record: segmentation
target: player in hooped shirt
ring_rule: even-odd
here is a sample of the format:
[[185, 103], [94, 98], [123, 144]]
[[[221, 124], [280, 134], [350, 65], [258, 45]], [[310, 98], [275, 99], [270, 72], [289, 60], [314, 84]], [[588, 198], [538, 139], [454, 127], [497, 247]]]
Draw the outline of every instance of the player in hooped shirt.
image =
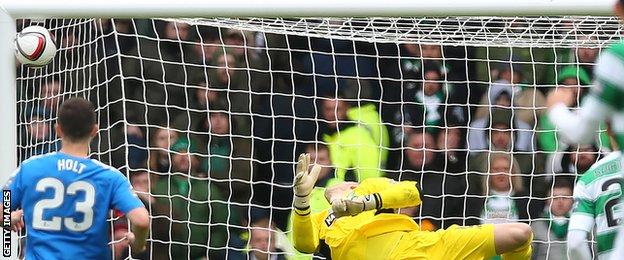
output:
[[25, 259], [101, 259], [111, 259], [110, 238], [110, 225], [107, 221], [111, 209], [116, 209], [126, 214], [132, 226], [132, 230], [126, 236], [134, 253], [144, 251], [149, 227], [149, 215], [142, 203], [135, 195], [129, 182], [119, 171], [98, 161], [88, 157], [90, 140], [96, 135], [98, 127], [96, 123], [94, 106], [88, 101], [81, 98], [72, 98], [65, 101], [59, 109], [57, 123], [54, 129], [63, 142], [61, 151], [33, 157], [24, 161], [12, 176], [5, 188], [11, 191], [11, 222], [13, 230], [21, 230], [25, 225], [27, 232]]

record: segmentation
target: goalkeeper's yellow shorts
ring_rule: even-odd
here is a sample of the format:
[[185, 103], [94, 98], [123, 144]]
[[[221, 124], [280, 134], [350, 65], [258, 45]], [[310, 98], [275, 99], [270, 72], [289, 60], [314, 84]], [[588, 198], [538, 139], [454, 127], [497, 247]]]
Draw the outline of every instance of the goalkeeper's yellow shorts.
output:
[[391, 252], [389, 259], [475, 259], [488, 259], [496, 254], [495, 249], [494, 230], [494, 226], [490, 224], [470, 226], [460, 226], [454, 225], [445, 230], [439, 230], [435, 232], [419, 231], [413, 231], [405, 233]]

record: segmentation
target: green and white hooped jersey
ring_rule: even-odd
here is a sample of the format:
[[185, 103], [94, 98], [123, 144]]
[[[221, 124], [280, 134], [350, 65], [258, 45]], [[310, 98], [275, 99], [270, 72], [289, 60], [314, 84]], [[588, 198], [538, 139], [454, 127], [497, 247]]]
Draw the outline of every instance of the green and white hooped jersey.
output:
[[491, 191], [488, 195], [486, 199], [483, 211], [481, 217], [481, 224], [496, 224], [513, 222], [518, 220], [518, 212], [514, 201], [511, 197], [511, 193], [507, 192], [501, 192]]
[[[605, 118], [610, 122], [617, 144], [619, 145], [620, 151], [624, 151], [624, 61], [624, 42], [620, 42], [612, 45], [601, 54], [594, 69], [595, 77], [595, 84], [591, 88], [591, 98], [596, 100], [600, 103], [607, 106], [609, 115]], [[608, 111], [594, 111], [599, 113], [603, 113]]]
[[575, 202], [568, 230], [581, 230], [591, 233], [593, 227], [595, 226], [598, 253], [599, 259], [609, 259], [613, 246], [618, 227], [618, 214], [613, 214], [622, 193], [621, 180], [622, 182], [622, 152], [616, 151], [597, 162], [586, 172], [581, 176], [574, 189], [574, 196]]

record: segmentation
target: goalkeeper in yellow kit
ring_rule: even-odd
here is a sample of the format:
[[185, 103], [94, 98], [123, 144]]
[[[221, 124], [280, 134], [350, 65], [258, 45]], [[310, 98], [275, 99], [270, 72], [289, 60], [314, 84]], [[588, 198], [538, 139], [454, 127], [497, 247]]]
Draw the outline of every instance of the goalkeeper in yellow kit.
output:
[[493, 224], [465, 227], [453, 226], [448, 229], [434, 232], [422, 231], [410, 216], [394, 213], [396, 209], [414, 206], [421, 204], [420, 195], [415, 182], [407, 181], [398, 182], [385, 178], [369, 178], [360, 183], [349, 182], [335, 185], [327, 189], [325, 195], [327, 200], [331, 202], [332, 208], [311, 215], [309, 204], [309, 195], [313, 188], [321, 167], [316, 165], [309, 171], [309, 155], [303, 153], [299, 158], [294, 188], [295, 193], [293, 223], [293, 240], [295, 248], [301, 252], [310, 253], [316, 252], [321, 241], [325, 242], [331, 250], [331, 256], [333, 260], [348, 259], [486, 259], [496, 255], [502, 255], [503, 259], [530, 259], [531, 253], [532, 232], [529, 226], [523, 223]]

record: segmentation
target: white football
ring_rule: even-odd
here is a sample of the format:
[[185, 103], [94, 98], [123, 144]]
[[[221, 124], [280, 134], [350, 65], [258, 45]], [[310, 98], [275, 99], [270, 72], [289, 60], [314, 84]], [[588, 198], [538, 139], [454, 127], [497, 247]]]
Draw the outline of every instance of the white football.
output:
[[38, 67], [46, 65], [54, 58], [57, 49], [50, 33], [46, 28], [39, 26], [29, 26], [16, 35], [15, 41], [15, 54], [18, 60], [23, 64], [30, 67]]

